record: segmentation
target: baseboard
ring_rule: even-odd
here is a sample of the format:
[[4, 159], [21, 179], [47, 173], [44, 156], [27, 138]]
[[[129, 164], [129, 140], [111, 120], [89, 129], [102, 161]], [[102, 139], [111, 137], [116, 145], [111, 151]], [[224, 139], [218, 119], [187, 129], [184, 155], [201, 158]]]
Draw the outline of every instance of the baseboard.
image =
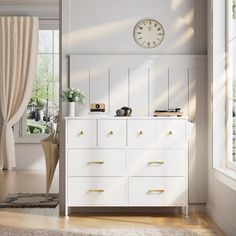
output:
[[[135, 214], [135, 215], [139, 214], [143, 215], [144, 214], [150, 214], [171, 213], [179, 213], [181, 212], [181, 208], [177, 207], [73, 207], [75, 208], [70, 208], [70, 213], [91, 214], [95, 214], [93, 213], [100, 214]], [[206, 211], [206, 204], [190, 204], [189, 207], [189, 212], [192, 213], [205, 213]]]
[[214, 221], [225, 234], [227, 236], [235, 236], [236, 234], [236, 228], [233, 227], [227, 223], [213, 207], [209, 204], [207, 204], [206, 207], [206, 212], [209, 217]]
[[189, 212], [192, 213], [206, 213], [206, 204], [204, 203], [195, 203], [193, 204], [189, 204]]

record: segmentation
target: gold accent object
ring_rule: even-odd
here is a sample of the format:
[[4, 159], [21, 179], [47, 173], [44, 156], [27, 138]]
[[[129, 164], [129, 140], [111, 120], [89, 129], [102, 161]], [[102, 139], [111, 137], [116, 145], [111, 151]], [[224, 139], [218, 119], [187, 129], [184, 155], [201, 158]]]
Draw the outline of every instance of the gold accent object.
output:
[[162, 189], [152, 189], [148, 190], [148, 193], [152, 194], [153, 193], [162, 193], [166, 190]]
[[151, 165], [154, 164], [164, 164], [164, 161], [151, 161], [147, 163]]
[[140, 130], [139, 135], [143, 135], [143, 131], [141, 131]]
[[114, 134], [113, 131], [110, 131], [109, 134], [112, 135]]
[[101, 193], [105, 191], [102, 189], [91, 189], [87, 191], [90, 192], [94, 192]]
[[170, 130], [168, 134], [170, 135], [173, 135], [173, 132], [171, 131]]
[[104, 164], [104, 161], [91, 161], [89, 162], [87, 163], [89, 164]]
[[80, 135], [84, 135], [84, 131], [80, 131], [79, 135], [80, 133]]

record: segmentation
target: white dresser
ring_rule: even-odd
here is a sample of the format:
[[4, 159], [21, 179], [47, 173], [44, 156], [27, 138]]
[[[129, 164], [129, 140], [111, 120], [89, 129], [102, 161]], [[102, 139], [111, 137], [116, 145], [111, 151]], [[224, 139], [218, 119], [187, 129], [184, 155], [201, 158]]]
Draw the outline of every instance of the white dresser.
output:
[[121, 118], [109, 117], [104, 118], [100, 117], [76, 117], [74, 118], [66, 118], [66, 151], [65, 155], [66, 159], [66, 214], [68, 214], [68, 208], [71, 207], [101, 206], [112, 207], [122, 206], [127, 207], [131, 206], [136, 207], [142, 206], [149, 207], [182, 207], [188, 215], [188, 152], [187, 131], [188, 123], [187, 118], [172, 118], [136, 117]]

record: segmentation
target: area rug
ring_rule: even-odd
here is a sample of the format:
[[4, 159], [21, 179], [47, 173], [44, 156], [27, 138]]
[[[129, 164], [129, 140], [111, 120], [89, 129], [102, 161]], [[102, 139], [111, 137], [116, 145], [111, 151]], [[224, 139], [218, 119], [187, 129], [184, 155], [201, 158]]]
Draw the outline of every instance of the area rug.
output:
[[66, 231], [66, 230], [25, 230], [17, 229], [13, 230], [9, 229], [3, 230], [5, 229], [0, 229], [0, 235], [3, 236], [16, 236], [14, 235], [21, 236], [216, 236], [217, 234], [211, 230], [203, 229], [191, 229], [165, 228], [145, 228], [128, 229], [130, 228], [124, 229], [82, 229]]
[[0, 201], [0, 208], [54, 208], [58, 205], [59, 201], [59, 194], [49, 194], [46, 202], [46, 195], [41, 193], [37, 194], [27, 193], [18, 193], [16, 194], [9, 194], [7, 197], [7, 198], [2, 201]]

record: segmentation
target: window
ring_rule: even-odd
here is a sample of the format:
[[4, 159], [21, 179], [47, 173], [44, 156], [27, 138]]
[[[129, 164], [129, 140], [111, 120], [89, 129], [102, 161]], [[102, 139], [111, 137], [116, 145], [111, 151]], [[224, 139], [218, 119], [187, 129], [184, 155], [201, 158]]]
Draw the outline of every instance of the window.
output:
[[228, 152], [227, 159], [227, 167], [231, 169], [236, 170], [236, 0], [229, 0], [228, 3], [227, 26], [228, 36], [226, 41], [227, 55], [228, 68], [227, 69], [227, 98], [228, 118], [228, 127], [227, 154]]
[[17, 136], [16, 141], [33, 141], [38, 142], [43, 136], [51, 133], [55, 127], [55, 123], [59, 112], [59, 30], [51, 29], [43, 29], [39, 31], [39, 44], [38, 57], [37, 72], [33, 86], [32, 95], [24, 115], [17, 126], [13, 128], [20, 133], [15, 136]]

